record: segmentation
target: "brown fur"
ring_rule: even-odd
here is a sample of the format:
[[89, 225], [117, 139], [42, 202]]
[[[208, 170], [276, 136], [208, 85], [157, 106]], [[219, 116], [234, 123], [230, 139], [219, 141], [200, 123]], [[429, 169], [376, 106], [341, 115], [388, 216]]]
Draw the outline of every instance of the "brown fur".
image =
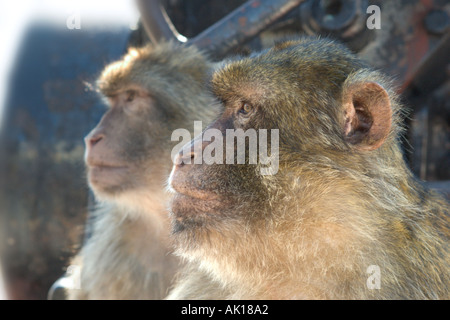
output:
[[[277, 174], [262, 176], [257, 165], [177, 165], [173, 170], [170, 183], [175, 192], [171, 208], [173, 236], [177, 246], [177, 254], [189, 262], [185, 273], [181, 276], [168, 298], [173, 299], [217, 298], [240, 299], [449, 299], [449, 281], [449, 204], [443, 198], [422, 186], [413, 176], [405, 164], [399, 145], [401, 107], [389, 80], [378, 72], [370, 69], [342, 46], [326, 39], [304, 39], [278, 45], [266, 52], [230, 63], [213, 74], [212, 89], [225, 108], [223, 115], [209, 126], [223, 131], [234, 128], [279, 129], [280, 143], [279, 154], [280, 166]], [[381, 289], [369, 289], [367, 267], [377, 265], [381, 272]], [[251, 103], [256, 110], [250, 115], [242, 116], [242, 103]], [[352, 101], [356, 108], [349, 114], [347, 101]], [[202, 142], [197, 139], [192, 145]]]
[[[89, 183], [98, 201], [98, 208], [93, 213], [92, 234], [72, 263], [81, 267], [79, 287], [69, 292], [70, 299], [160, 299], [164, 297], [175, 273], [180, 265], [178, 259], [172, 255], [168, 236], [170, 228], [166, 210], [167, 200], [165, 182], [172, 164], [170, 153], [176, 142], [170, 142], [172, 131], [178, 128], [192, 129], [194, 120], [211, 121], [215, 113], [211, 97], [203, 88], [203, 83], [213, 65], [204, 54], [193, 47], [183, 47], [169, 43], [132, 49], [122, 59], [107, 66], [97, 81], [98, 88], [110, 107], [98, 125], [85, 139], [87, 147], [86, 156]], [[125, 172], [108, 168], [112, 165], [126, 167]]]

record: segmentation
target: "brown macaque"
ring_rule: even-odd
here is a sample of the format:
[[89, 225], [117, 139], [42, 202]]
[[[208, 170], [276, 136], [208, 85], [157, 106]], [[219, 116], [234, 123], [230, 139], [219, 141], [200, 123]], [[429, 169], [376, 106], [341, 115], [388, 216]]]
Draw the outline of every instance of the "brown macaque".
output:
[[[214, 72], [210, 86], [217, 99], [223, 104], [223, 114], [203, 131], [215, 130], [215, 140], [197, 137], [180, 152], [169, 180], [170, 187], [174, 193], [171, 203], [172, 234], [176, 247], [176, 254], [187, 260], [188, 264], [167, 299], [448, 299], [450, 284], [449, 235], [449, 204], [440, 196], [425, 188], [413, 176], [404, 161], [399, 144], [403, 112], [390, 80], [372, 69], [341, 45], [327, 39], [304, 38], [280, 43], [262, 53], [228, 63]], [[271, 150], [271, 160], [278, 159], [278, 167], [270, 173], [261, 161], [251, 165], [248, 151], [245, 155], [245, 163], [238, 165], [236, 145], [223, 144], [223, 159], [231, 149], [233, 162], [199, 163], [191, 160], [209, 155], [208, 146], [238, 129], [245, 131], [267, 129], [267, 150]]]
[[204, 54], [195, 48], [176, 45], [171, 42], [157, 45], [131, 49], [122, 59], [107, 66], [97, 81], [97, 87], [109, 107], [99, 123], [85, 138], [86, 149], [85, 156], [89, 186], [94, 192], [98, 206], [93, 215], [92, 234], [73, 261], [70, 270], [73, 288], [69, 293], [69, 299], [161, 299], [166, 296], [173, 277], [179, 266], [178, 258], [172, 255], [169, 239], [170, 227], [167, 206], [166, 182], [172, 166], [171, 153], [176, 142], [171, 142], [172, 131], [179, 128], [193, 129], [194, 120], [212, 121], [215, 114], [213, 106], [214, 101], [203, 85], [213, 65]]

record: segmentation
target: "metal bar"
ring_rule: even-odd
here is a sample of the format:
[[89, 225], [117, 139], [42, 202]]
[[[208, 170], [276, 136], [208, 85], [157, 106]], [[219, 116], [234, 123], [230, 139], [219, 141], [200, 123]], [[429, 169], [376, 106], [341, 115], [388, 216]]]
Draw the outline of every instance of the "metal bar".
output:
[[173, 25], [164, 8], [160, 2], [160, 0], [138, 0], [137, 3], [139, 9], [141, 13], [141, 17], [144, 28], [149, 36], [152, 43], [158, 43], [164, 40], [176, 40], [181, 42], [185, 42], [186, 38], [179, 34], [176, 29]]
[[250, 0], [210, 27], [189, 41], [189, 43], [211, 52], [217, 58], [222, 58], [233, 49], [249, 40], [255, 36], [306, 0], [280, 0], [276, 1], [270, 0]]
[[443, 69], [443, 64], [446, 66], [450, 61], [449, 59], [450, 55], [450, 31], [448, 31], [432, 51], [428, 52], [427, 54], [411, 74], [411, 75], [406, 78], [401, 89], [401, 90], [406, 92], [414, 88], [422, 92], [427, 93], [433, 91], [441, 83], [445, 80], [447, 76], [445, 67]]

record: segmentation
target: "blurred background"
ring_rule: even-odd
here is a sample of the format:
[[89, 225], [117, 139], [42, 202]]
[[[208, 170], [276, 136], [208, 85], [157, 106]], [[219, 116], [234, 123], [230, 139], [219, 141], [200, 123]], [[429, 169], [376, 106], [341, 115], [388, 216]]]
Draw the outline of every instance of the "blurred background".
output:
[[[65, 272], [69, 258], [76, 252], [86, 235], [84, 228], [92, 202], [85, 179], [83, 156], [84, 150], [83, 137], [96, 125], [105, 109], [96, 93], [87, 90], [86, 83], [93, 82], [106, 64], [121, 57], [129, 47], [169, 39], [199, 46], [217, 60], [233, 54], [245, 54], [268, 47], [277, 39], [298, 34], [331, 36], [347, 44], [349, 48], [373, 66], [394, 77], [410, 115], [405, 123], [407, 130], [402, 141], [406, 160], [415, 174], [433, 188], [450, 196], [450, 4], [448, 0], [357, 1], [337, 0], [229, 0], [114, 0], [25, 0], [0, 2], [0, 9], [0, 146], [0, 248], [4, 285], [0, 277], [0, 299], [46, 299], [49, 288]], [[367, 10], [372, 4], [380, 8], [379, 17], [373, 10]], [[379, 18], [379, 28], [371, 28], [373, 20]]]

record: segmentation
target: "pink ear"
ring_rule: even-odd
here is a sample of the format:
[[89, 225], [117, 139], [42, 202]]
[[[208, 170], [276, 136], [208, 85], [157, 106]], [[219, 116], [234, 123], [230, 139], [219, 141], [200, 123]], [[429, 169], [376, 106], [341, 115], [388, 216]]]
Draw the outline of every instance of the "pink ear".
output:
[[389, 96], [385, 89], [377, 83], [373, 82], [359, 82], [351, 85], [344, 90], [343, 95], [344, 117], [344, 134], [347, 141], [356, 147], [361, 150], [374, 150], [381, 146], [389, 134], [392, 122], [392, 111]]

